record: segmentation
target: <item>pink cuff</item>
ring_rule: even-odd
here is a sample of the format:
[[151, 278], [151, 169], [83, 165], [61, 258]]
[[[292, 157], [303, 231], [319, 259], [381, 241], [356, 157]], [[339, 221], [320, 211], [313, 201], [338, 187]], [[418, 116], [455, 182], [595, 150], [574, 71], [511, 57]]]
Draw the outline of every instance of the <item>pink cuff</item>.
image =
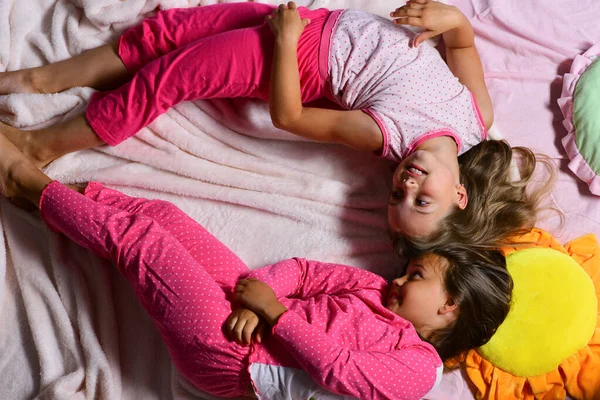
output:
[[388, 130], [386, 126], [383, 122], [381, 116], [374, 110], [370, 108], [366, 108], [361, 110], [372, 118], [374, 119], [381, 131], [383, 138], [383, 143], [382, 148], [380, 152], [375, 152], [373, 153], [379, 157], [384, 158], [388, 156], [390, 152], [390, 135]]
[[471, 95], [472, 105], [474, 109], [480, 125], [482, 131], [481, 135], [482, 141], [486, 140], [488, 135], [487, 131], [483, 117], [473, 93], [471, 93]]
[[98, 109], [97, 103], [106, 95], [106, 92], [95, 92], [92, 97], [86, 109], [85, 114], [87, 120], [89, 124], [94, 132], [102, 141], [111, 146], [115, 146], [122, 142], [122, 140], [118, 140], [107, 130], [101, 124], [95, 117], [96, 113], [96, 109]]
[[46, 209], [46, 197], [52, 197], [54, 191], [59, 187], [65, 186], [57, 180], [53, 180], [48, 184], [45, 187], [42, 191], [40, 198], [39, 205], [40, 215], [50, 230], [54, 232], [60, 233], [60, 231], [52, 226], [48, 221], [46, 217], [47, 214]]

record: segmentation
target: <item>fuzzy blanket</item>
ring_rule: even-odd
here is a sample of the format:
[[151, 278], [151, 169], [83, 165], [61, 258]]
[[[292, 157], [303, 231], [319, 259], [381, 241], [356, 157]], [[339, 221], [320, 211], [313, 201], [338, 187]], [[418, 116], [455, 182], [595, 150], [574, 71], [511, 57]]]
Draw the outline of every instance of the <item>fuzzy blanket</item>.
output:
[[[229, 246], [253, 269], [292, 256], [341, 262], [393, 277], [400, 262], [393, 252], [386, 231], [386, 205], [393, 164], [338, 146], [305, 142], [272, 127], [265, 103], [242, 100], [192, 101], [175, 107], [121, 146], [77, 152], [53, 162], [45, 173], [66, 183], [98, 180], [132, 195], [171, 200]], [[172, 365], [160, 337], [121, 276], [113, 266], [46, 229], [39, 216], [21, 211], [2, 199], [0, 207], [3, 240], [0, 245], [0, 399], [84, 399], [190, 399], [204, 397], [182, 379]], [[573, 44], [570, 36], [554, 46], [524, 45], [552, 32], [529, 31], [511, 9], [522, 3], [515, 0], [461, 0], [459, 5], [472, 16], [496, 108], [498, 127], [509, 140], [544, 151], [555, 142], [549, 88], [559, 67], [586, 45], [584, 38]], [[15, 70], [62, 60], [115, 39], [119, 33], [156, 9], [205, 5], [217, 1], [171, 0], [0, 0], [0, 70]], [[75, 88], [55, 95], [0, 95], [0, 117], [12, 125], [29, 129], [54, 123], [83, 109], [92, 92], [90, 88]], [[598, 229], [599, 212], [573, 178], [563, 173], [552, 204], [567, 212], [567, 226], [560, 230], [554, 216], [542, 224], [565, 240]], [[313, 7], [360, 8], [384, 15], [397, 5], [385, 0], [309, 0], [296, 3]], [[459, 371], [445, 375], [443, 385], [430, 398], [472, 398]], [[544, 75], [511, 70], [511, 59], [549, 62]], [[535, 125], [543, 140], [528, 140], [519, 132], [509, 134], [515, 124], [524, 120], [528, 129]], [[544, 5], [545, 14], [527, 13], [528, 22], [554, 21]], [[508, 28], [503, 18], [514, 19], [519, 23]], [[591, 23], [581, 28], [600, 33]], [[569, 12], [585, 9], [577, 3]], [[562, 154], [551, 153], [561, 163]]]
[[[171, 200], [235, 251], [252, 269], [294, 256], [341, 262], [393, 276], [399, 264], [387, 236], [385, 211], [393, 164], [343, 148], [304, 142], [272, 127], [265, 103], [244, 100], [182, 103], [121, 146], [79, 152], [59, 159], [46, 168], [47, 175], [67, 183], [98, 180], [132, 195]], [[0, 248], [1, 307], [0, 342], [0, 399], [46, 398], [161, 399], [200, 397], [175, 371], [160, 337], [121, 276], [111, 265], [59, 236], [49, 232], [37, 215], [26, 213], [1, 200], [0, 209], [4, 239]], [[199, 1], [113, 0], [98, 1], [4, 0], [0, 2], [1, 25], [0, 60], [3, 70], [14, 70], [58, 61], [115, 39], [122, 30], [159, 8], [197, 6]], [[12, 125], [28, 129], [54, 123], [82, 110], [93, 91], [88, 88], [75, 88], [59, 94], [0, 96], [1, 118]], [[383, 1], [369, 6], [372, 11], [388, 10]], [[342, 7], [340, 3], [324, 2], [315, 6]]]

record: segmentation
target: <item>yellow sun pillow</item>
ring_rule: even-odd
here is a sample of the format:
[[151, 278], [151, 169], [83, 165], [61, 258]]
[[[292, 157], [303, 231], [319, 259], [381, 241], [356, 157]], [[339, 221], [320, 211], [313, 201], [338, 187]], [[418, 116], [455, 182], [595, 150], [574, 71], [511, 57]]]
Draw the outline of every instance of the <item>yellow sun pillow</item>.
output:
[[506, 320], [487, 344], [479, 349], [468, 352], [463, 360], [463, 365], [474, 390], [475, 398], [482, 399], [563, 399], [568, 394], [575, 399], [600, 399], [600, 319], [598, 314], [600, 297], [600, 246], [594, 235], [587, 235], [574, 240], [563, 247], [548, 233], [534, 228], [530, 233], [515, 240], [522, 245], [506, 249], [507, 267], [514, 281], [512, 305]]
[[571, 257], [556, 250], [548, 248], [531, 248], [517, 251], [507, 255], [507, 267], [514, 283], [511, 309], [506, 319], [488, 343], [479, 349], [479, 353], [494, 365], [516, 376], [524, 377], [544, 374], [556, 368], [565, 359], [586, 345], [596, 328], [597, 302], [594, 285], [590, 278], [581, 267]]

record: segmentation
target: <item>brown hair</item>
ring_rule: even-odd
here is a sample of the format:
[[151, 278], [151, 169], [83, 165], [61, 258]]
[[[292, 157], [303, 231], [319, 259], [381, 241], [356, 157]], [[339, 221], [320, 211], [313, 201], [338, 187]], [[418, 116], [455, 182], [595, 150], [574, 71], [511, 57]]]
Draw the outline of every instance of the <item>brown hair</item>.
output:
[[450, 326], [433, 332], [427, 340], [435, 347], [443, 361], [458, 356], [471, 349], [479, 347], [488, 342], [509, 313], [513, 282], [507, 270], [504, 254], [497, 250], [475, 250], [463, 245], [437, 246], [422, 250], [411, 249], [407, 255], [412, 258], [417, 258], [427, 254], [435, 254], [447, 260], [448, 264], [444, 274], [444, 285], [446, 292], [457, 307], [458, 312], [456, 320]]

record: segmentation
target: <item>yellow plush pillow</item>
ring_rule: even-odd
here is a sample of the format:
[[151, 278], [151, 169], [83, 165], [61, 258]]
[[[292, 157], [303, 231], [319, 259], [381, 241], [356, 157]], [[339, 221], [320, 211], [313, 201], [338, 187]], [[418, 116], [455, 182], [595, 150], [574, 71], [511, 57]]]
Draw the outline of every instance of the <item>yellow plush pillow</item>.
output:
[[511, 309], [506, 319], [489, 342], [479, 349], [479, 353], [493, 364], [514, 375], [523, 377], [541, 375], [553, 370], [566, 358], [586, 346], [596, 328], [597, 300], [593, 282], [577, 262], [564, 253], [548, 248], [531, 248], [517, 251], [507, 255], [507, 267], [514, 281], [513, 297]]
[[600, 282], [600, 245], [594, 234], [579, 237], [562, 247], [549, 233], [539, 229], [532, 229], [528, 234], [514, 238], [515, 245], [504, 249], [508, 268], [514, 280], [513, 304], [506, 321], [499, 329], [489, 343], [481, 349], [469, 351], [462, 360], [462, 365], [468, 377], [476, 398], [506, 400], [564, 399], [568, 394], [575, 399], [600, 399]]

